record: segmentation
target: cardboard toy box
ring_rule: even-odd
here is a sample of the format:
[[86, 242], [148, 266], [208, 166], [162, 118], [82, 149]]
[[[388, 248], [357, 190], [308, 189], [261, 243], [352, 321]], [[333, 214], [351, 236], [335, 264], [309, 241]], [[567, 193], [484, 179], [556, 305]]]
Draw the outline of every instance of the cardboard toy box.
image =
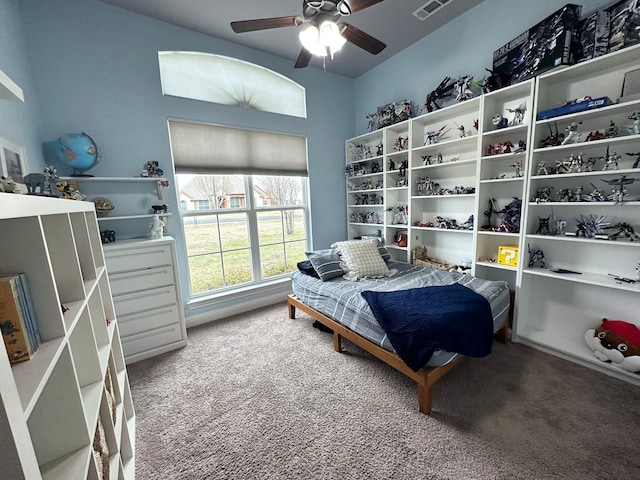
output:
[[560, 65], [569, 65], [575, 62], [573, 52], [575, 45], [582, 7], [574, 4], [567, 4], [493, 53], [493, 72], [503, 78], [506, 85], [517, 83], [533, 77]]
[[502, 245], [498, 247], [498, 263], [504, 265], [514, 266], [518, 266], [519, 256], [519, 247], [516, 245]]
[[577, 43], [576, 62], [588, 60], [606, 54], [608, 51], [610, 28], [610, 13], [605, 10], [594, 12], [580, 21], [578, 32], [579, 41]]
[[640, 43], [640, 7], [637, 0], [623, 0], [606, 9], [610, 15], [610, 23], [609, 46], [608, 51], [612, 52], [635, 44]]

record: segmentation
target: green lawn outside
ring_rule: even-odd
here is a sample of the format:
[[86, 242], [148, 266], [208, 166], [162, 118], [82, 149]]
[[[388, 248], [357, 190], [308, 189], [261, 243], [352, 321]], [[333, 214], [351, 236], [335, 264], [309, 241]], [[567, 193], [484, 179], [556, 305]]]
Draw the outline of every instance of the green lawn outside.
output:
[[[229, 215], [211, 215], [195, 217], [185, 217], [184, 226], [192, 288], [192, 294], [198, 294], [215, 289], [252, 282], [250, 245], [246, 214], [240, 213]], [[292, 234], [286, 233], [284, 218], [272, 218], [281, 212], [267, 212], [258, 214], [261, 271], [263, 279], [294, 271], [298, 262], [306, 259], [305, 252], [306, 246], [304, 216], [299, 215], [294, 218]], [[220, 240], [218, 236], [218, 217], [220, 221]]]

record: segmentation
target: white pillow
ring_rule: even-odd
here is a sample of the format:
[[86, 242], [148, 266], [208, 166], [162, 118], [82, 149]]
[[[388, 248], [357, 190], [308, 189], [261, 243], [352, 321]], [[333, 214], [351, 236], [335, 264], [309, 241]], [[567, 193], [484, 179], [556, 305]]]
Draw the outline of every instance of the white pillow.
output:
[[344, 279], [354, 281], [363, 278], [380, 278], [395, 275], [397, 269], [390, 270], [381, 256], [378, 247], [378, 242], [375, 240], [358, 240], [354, 241], [343, 241], [332, 244], [331, 247], [335, 249], [340, 256], [341, 261], [340, 265], [345, 272]]

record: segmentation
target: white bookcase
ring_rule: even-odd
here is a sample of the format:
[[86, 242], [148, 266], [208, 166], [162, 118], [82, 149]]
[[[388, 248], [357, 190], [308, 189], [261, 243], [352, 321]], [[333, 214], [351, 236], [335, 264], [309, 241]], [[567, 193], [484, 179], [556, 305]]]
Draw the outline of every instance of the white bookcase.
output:
[[[577, 232], [577, 219], [603, 217], [611, 226], [625, 222], [638, 232], [640, 224], [640, 181], [624, 186], [628, 193], [620, 206], [613, 200], [600, 202], [577, 200], [575, 193], [581, 186], [585, 195], [591, 194], [595, 187], [605, 195], [611, 195], [613, 187], [604, 181], [618, 181], [623, 175], [636, 179], [640, 178], [640, 169], [631, 167], [635, 159], [625, 154], [640, 152], [640, 134], [630, 134], [627, 128], [632, 122], [628, 117], [634, 112], [640, 112], [640, 100], [616, 102], [621, 94], [625, 73], [640, 68], [640, 49], [637, 45], [539, 77], [536, 86], [536, 113], [556, 107], [568, 100], [590, 96], [595, 99], [606, 96], [614, 103], [608, 106], [534, 122], [529, 167], [529, 195], [525, 210], [526, 233], [523, 239], [523, 265], [519, 272], [514, 339], [639, 385], [640, 377], [597, 360], [584, 341], [585, 330], [599, 326], [602, 318], [617, 319], [640, 324], [640, 285], [616, 281], [615, 276], [636, 279], [636, 266], [640, 260], [640, 240], [629, 241], [623, 234], [616, 240], [548, 234], [547, 229], [540, 229], [540, 219], [549, 219], [551, 233], [557, 230], [557, 221], [566, 222], [566, 232]], [[556, 146], [541, 146], [551, 132], [563, 133], [571, 122], [581, 122], [579, 130], [583, 135], [579, 142]], [[592, 169], [573, 167], [562, 173], [546, 173], [538, 167], [542, 162], [551, 167], [581, 153], [583, 159], [598, 158]], [[592, 131], [606, 132], [612, 120], [619, 129], [619, 136], [586, 142], [585, 138]], [[541, 268], [539, 262], [529, 268], [527, 251], [529, 246], [543, 251], [547, 268]], [[607, 150], [620, 154], [619, 167], [603, 170]], [[551, 192], [551, 202], [535, 201], [545, 189]], [[557, 273], [558, 268], [580, 273]], [[571, 196], [560, 194], [563, 189], [570, 190]], [[616, 230], [606, 229], [604, 233], [613, 234]]]
[[[412, 248], [426, 245], [428, 255], [456, 265], [463, 260], [471, 261], [471, 273], [478, 277], [508, 282], [516, 297], [512, 339], [640, 386], [640, 377], [597, 360], [583, 338], [587, 329], [597, 327], [603, 318], [624, 320], [640, 325], [640, 283], [621, 282], [614, 277], [635, 279], [640, 258], [640, 240], [615, 229], [603, 230], [608, 235], [619, 233], [617, 240], [552, 234], [558, 223], [566, 222], [566, 232], [576, 232], [578, 219], [601, 219], [613, 226], [626, 223], [640, 236], [640, 168], [633, 166], [640, 152], [640, 135], [629, 129], [635, 115], [640, 115], [640, 99], [620, 99], [626, 73], [640, 69], [640, 46], [634, 46], [569, 67], [562, 67], [533, 79], [422, 115], [346, 141], [347, 173], [362, 164], [366, 173], [347, 177], [349, 238], [381, 232], [395, 260], [410, 262]], [[490, 199], [495, 199], [497, 211], [502, 209], [515, 197], [522, 200], [518, 233], [484, 227]], [[536, 120], [539, 112], [557, 108], [571, 99], [610, 97], [611, 105], [548, 119]], [[596, 188], [606, 197], [625, 176], [632, 181], [624, 184], [625, 200], [588, 201], [588, 197], [566, 198], [562, 190], [590, 195]], [[474, 186], [475, 193], [448, 195], [430, 195], [416, 182], [424, 176], [446, 188]], [[548, 136], [563, 132], [574, 121], [582, 134], [578, 142], [549, 146]], [[473, 230], [444, 229], [429, 225], [437, 214], [463, 223], [474, 214]], [[517, 267], [496, 262], [500, 245], [514, 245], [520, 250]], [[527, 108], [521, 123], [496, 129], [493, 120], [497, 113], [512, 120], [514, 109], [524, 104]], [[353, 222], [353, 213], [359, 211], [383, 213], [378, 224]], [[393, 224], [395, 207], [405, 201], [410, 206], [406, 225]], [[543, 166], [554, 167], [580, 155], [584, 162], [580, 169], [575, 165], [559, 173], [544, 170]], [[374, 193], [385, 201], [378, 205], [357, 205], [354, 199], [360, 194]], [[510, 141], [516, 150], [524, 140], [524, 152], [497, 153], [488, 147]], [[529, 267], [529, 247], [543, 251], [547, 269], [537, 263]], [[398, 231], [407, 232], [408, 246], [398, 247], [392, 244]], [[428, 133], [444, 128], [445, 133], [436, 143], [425, 142]], [[604, 169], [604, 156], [619, 154], [618, 165]], [[398, 165], [407, 160], [406, 186], [399, 181]], [[407, 149], [396, 149], [396, 139], [408, 136]], [[606, 138], [585, 141], [588, 134], [598, 131]], [[605, 137], [612, 122], [618, 129], [617, 136]], [[549, 218], [551, 232], [540, 227], [540, 220]], [[380, 162], [381, 172], [371, 173], [371, 162]], [[550, 192], [551, 201], [539, 201], [545, 191]], [[589, 158], [597, 159], [594, 166], [587, 168]], [[491, 227], [500, 225], [494, 214]], [[553, 270], [569, 270], [577, 273], [560, 273]], [[478, 131], [472, 127], [477, 119]]]
[[[94, 208], [91, 203], [22, 195], [0, 193], [0, 249], [3, 253], [0, 274], [24, 273], [27, 277], [43, 342], [31, 360], [10, 366], [6, 352], [0, 355], [0, 462], [3, 478], [20, 479], [100, 479], [109, 471], [109, 478], [134, 479], [135, 416], [129, 385]], [[107, 455], [101, 458], [94, 452], [94, 437], [99, 422], [103, 425]]]
[[[497, 262], [498, 247], [505, 245], [514, 245], [522, 252], [521, 240], [523, 236], [524, 226], [522, 206], [520, 210], [520, 228], [516, 229], [504, 223], [504, 215], [492, 214], [489, 220], [485, 214], [491, 208], [501, 210], [518, 199], [525, 204], [527, 184], [526, 180], [527, 156], [531, 139], [534, 84], [534, 80], [530, 80], [483, 95], [482, 118], [480, 122], [481, 152], [477, 173], [478, 180], [476, 226], [477, 236], [475, 262], [475, 275], [482, 278], [505, 281], [509, 283], [511, 290], [515, 290], [518, 265], [505, 265]], [[493, 121], [497, 114], [506, 122], [506, 126], [498, 128]], [[509, 144], [509, 152], [501, 153], [495, 146]], [[524, 106], [525, 110], [520, 120], [516, 119], [516, 110]], [[524, 258], [521, 254], [519, 261]]]

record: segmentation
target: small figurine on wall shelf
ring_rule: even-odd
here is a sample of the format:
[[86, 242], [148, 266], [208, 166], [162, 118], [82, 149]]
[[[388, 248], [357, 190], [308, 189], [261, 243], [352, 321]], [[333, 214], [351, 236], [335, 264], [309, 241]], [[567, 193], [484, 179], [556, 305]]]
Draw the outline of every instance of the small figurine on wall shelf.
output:
[[640, 112], [633, 112], [632, 114], [628, 116], [628, 119], [633, 120], [633, 123], [629, 126], [627, 127], [628, 133], [632, 135], [635, 134], [640, 134]]
[[11, 193], [18, 193], [16, 190], [16, 185], [14, 181], [13, 181], [11, 177], [7, 177], [3, 176], [0, 179], [0, 192]]
[[101, 243], [103, 244], [114, 243], [116, 240], [116, 232], [112, 230], [104, 230], [100, 232], [101, 234]]
[[159, 161], [148, 161], [146, 167], [141, 173], [140, 177], [163, 177], [163, 170], [159, 166]]
[[152, 221], [150, 225], [150, 232], [149, 237], [152, 239], [159, 239], [163, 237], [163, 232], [164, 224], [158, 215], [154, 215]]
[[152, 205], [151, 209], [152, 209], [154, 214], [164, 213], [166, 214], [168, 210], [168, 206], [165, 204], [161, 205]]

